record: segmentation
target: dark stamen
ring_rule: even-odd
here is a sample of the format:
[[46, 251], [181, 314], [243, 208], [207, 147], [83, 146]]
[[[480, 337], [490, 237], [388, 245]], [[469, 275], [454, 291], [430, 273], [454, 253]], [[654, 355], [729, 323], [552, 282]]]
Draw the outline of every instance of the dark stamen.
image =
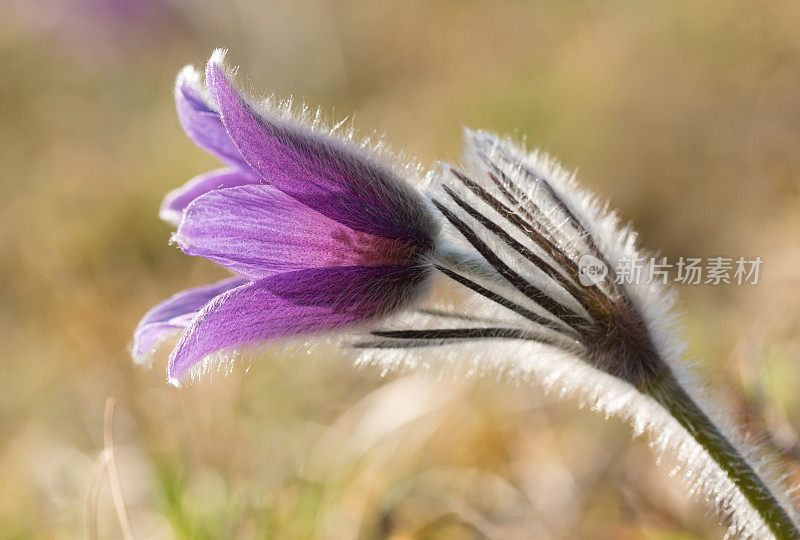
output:
[[[578, 232], [581, 238], [585, 240], [592, 254], [602, 261], [612, 271], [614, 271], [599, 248], [594, 237], [559, 195], [549, 181], [532, 170], [523, 163], [512, 159], [507, 156], [500, 154], [499, 157], [509, 164], [518, 168], [522, 173], [531, 178], [534, 183], [538, 182], [545, 190], [551, 199], [566, 216], [570, 223]], [[492, 165], [495, 169], [499, 170], [496, 165]], [[486, 160], [486, 156], [482, 156], [482, 159]], [[613, 285], [613, 278], [611, 282]]]
[[374, 331], [370, 333], [375, 336], [398, 339], [418, 339], [425, 340], [448, 339], [457, 339], [491, 337], [505, 337], [521, 339], [532, 339], [533, 335], [528, 332], [518, 329], [493, 327], [491, 328], [471, 328], [437, 329], [404, 330], [382, 331]]
[[459, 274], [439, 265], [435, 265], [437, 269], [455, 281], [469, 288], [475, 292], [503, 306], [536, 323], [555, 331], [562, 333], [567, 333], [568, 331], [576, 336], [578, 335], [577, 331], [573, 328], [560, 321], [561, 325], [557, 324], [553, 321], [543, 317], [513, 302], [498, 294]]
[[583, 318], [575, 313], [556, 301], [539, 289], [528, 282], [512, 269], [494, 253], [484, 241], [462, 220], [437, 200], [432, 200], [435, 206], [496, 271], [512, 285], [556, 317], [567, 323], [577, 322]]
[[[521, 219], [508, 208], [479, 186], [473, 181], [468, 179], [470, 183], [481, 189], [485, 195], [480, 194], [465, 182], [466, 186], [486, 201], [504, 217], [530, 236], [534, 241], [554, 258], [557, 262], [561, 264], [573, 280], [580, 280], [578, 267], [571, 258], [544, 236], [541, 231], [535, 231], [534, 228], [537, 224], [537, 218], [530, 212], [528, 207], [532, 207], [541, 214], [542, 219], [547, 219], [540, 208], [501, 170], [481, 152], [478, 153], [503, 181], [491, 172], [487, 172], [489, 177], [506, 197], [529, 219], [530, 223]], [[610, 299], [598, 289], [589, 288], [585, 292], [594, 300], [591, 304], [605, 310], [609, 308]], [[500, 210], [491, 203], [488, 198], [494, 199], [503, 210]], [[453, 171], [457, 178], [463, 181], [464, 176]], [[616, 287], [611, 278], [610, 285], [616, 293]], [[598, 257], [604, 261], [605, 257]], [[612, 271], [610, 265], [608, 270]]]
[[549, 337], [517, 329], [509, 328], [492, 327], [492, 328], [435, 329], [404, 330], [390, 331], [375, 331], [370, 334], [387, 340], [364, 341], [353, 344], [354, 348], [380, 348], [384, 349], [435, 346], [439, 346], [464, 340], [491, 339], [513, 339], [538, 342], [550, 345], [558, 345], [557, 341]]
[[[577, 264], [545, 235], [543, 231], [537, 229], [535, 216], [526, 211], [526, 215], [531, 219], [532, 223], [527, 222], [511, 209], [475, 182], [454, 169], [450, 169], [454, 175], [469, 189], [507, 220], [529, 236], [535, 243], [541, 247], [559, 264], [567, 270], [570, 276], [576, 281], [579, 277], [579, 270]], [[540, 213], [541, 211], [533, 205]]]
[[463, 209], [487, 229], [528, 260], [552, 279], [556, 281], [580, 304], [588, 311], [592, 309], [591, 304], [583, 300], [586, 296], [587, 291], [568, 279], [558, 270], [515, 239], [507, 232], [473, 207], [446, 186], [444, 188], [448, 195]]

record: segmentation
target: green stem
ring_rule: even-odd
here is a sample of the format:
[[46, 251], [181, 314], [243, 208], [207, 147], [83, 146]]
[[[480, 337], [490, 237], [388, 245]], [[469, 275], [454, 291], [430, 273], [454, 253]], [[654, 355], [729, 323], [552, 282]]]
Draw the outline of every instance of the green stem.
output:
[[679, 384], [672, 373], [666, 373], [645, 390], [664, 407], [708, 453], [715, 462], [728, 476], [778, 540], [800, 540], [800, 532], [788, 513], [761, 479], [737, 450]]

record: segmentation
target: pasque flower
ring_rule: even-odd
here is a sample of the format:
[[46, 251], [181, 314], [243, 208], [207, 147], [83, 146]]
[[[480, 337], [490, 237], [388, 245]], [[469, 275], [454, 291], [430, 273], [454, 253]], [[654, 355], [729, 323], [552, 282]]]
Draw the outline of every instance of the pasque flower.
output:
[[[298, 120], [285, 108], [249, 101], [234, 87], [220, 51], [211, 57], [202, 86], [199, 75], [187, 67], [177, 79], [176, 100], [181, 125], [198, 145], [217, 156], [227, 167], [200, 176], [166, 196], [160, 216], [178, 225], [174, 240], [186, 254], [208, 258], [232, 270], [236, 277], [176, 294], [147, 313], [134, 334], [133, 355], [145, 356], [169, 334], [182, 333], [170, 357], [168, 376], [173, 383], [219, 356], [275, 339], [336, 331], [342, 343], [359, 350], [358, 362], [376, 364], [383, 369], [418, 368], [457, 371], [539, 383], [561, 395], [575, 395], [595, 409], [630, 420], [636, 434], [648, 434], [657, 450], [674, 452], [690, 491], [704, 493], [730, 521], [731, 532], [747, 537], [800, 538], [794, 513], [769, 475], [750, 458], [751, 450], [706, 403], [684, 361], [684, 344], [674, 331], [674, 294], [657, 280], [632, 283], [614, 279], [614, 261], [646, 258], [634, 233], [547, 157], [486, 133], [467, 131], [464, 167], [446, 165], [426, 178], [438, 181], [422, 195], [403, 180], [416, 175], [352, 141]], [[588, 283], [581, 279], [581, 260], [586, 256], [609, 272]], [[454, 286], [449, 295], [422, 295], [434, 278]]]
[[425, 200], [404, 181], [402, 169], [365, 152], [353, 142], [297, 120], [275, 106], [248, 101], [233, 84], [222, 51], [216, 51], [207, 65], [204, 89], [192, 68], [185, 68], [177, 80], [175, 96], [179, 118], [188, 136], [229, 166], [196, 178], [167, 196], [161, 210], [162, 217], [179, 225], [173, 239], [186, 254], [210, 258], [238, 275], [213, 285], [187, 290], [167, 299], [146, 314], [134, 334], [133, 355], [145, 358], [168, 334], [183, 332], [169, 359], [168, 377], [175, 385], [192, 369], [215, 355], [255, 345], [265, 341], [338, 329], [369, 321], [400, 308], [424, 290], [432, 267], [427, 259], [433, 248], [438, 226]]

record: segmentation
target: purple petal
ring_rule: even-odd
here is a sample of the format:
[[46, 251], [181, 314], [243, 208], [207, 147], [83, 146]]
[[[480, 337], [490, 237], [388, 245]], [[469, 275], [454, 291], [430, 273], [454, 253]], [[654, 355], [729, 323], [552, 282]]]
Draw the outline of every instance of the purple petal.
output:
[[393, 240], [353, 230], [313, 210], [284, 193], [270, 186], [248, 185], [210, 192], [192, 202], [186, 209], [174, 239], [186, 254], [208, 258], [252, 280], [263, 278], [281, 272], [332, 266], [396, 266], [414, 264], [417, 255], [413, 246], [401, 240]]
[[213, 353], [224, 352], [274, 339], [329, 331], [363, 322], [382, 316], [399, 307], [419, 292], [427, 274], [426, 270], [410, 267], [343, 267], [305, 270], [276, 275], [238, 287], [221, 295], [205, 306], [187, 328], [170, 357], [168, 375], [171, 382], [176, 385], [191, 367]]
[[423, 249], [429, 249], [437, 228], [436, 223], [419, 195], [392, 172], [350, 145], [329, 135], [319, 133], [265, 111], [259, 114], [241, 97], [231, 84], [220, 64], [222, 52], [218, 50], [211, 58], [206, 71], [207, 88], [221, 113], [224, 124], [232, 140], [251, 167], [267, 182], [313, 209], [353, 229], [378, 236], [407, 241]]
[[187, 66], [179, 75], [176, 82], [175, 93], [176, 107], [180, 123], [188, 136], [200, 147], [214, 155], [223, 162], [229, 165], [240, 169], [249, 170], [249, 167], [229, 137], [218, 113], [207, 100], [201, 87], [199, 74], [191, 66]]
[[155, 350], [162, 340], [171, 334], [184, 328], [191, 320], [195, 313], [216, 296], [232, 288], [237, 287], [248, 282], [240, 277], [231, 277], [211, 285], [202, 286], [182, 291], [161, 302], [146, 313], [139, 323], [134, 334], [134, 339], [131, 349], [132, 355], [137, 359], [145, 358]]
[[182, 186], [168, 193], [162, 203], [159, 215], [163, 220], [176, 225], [180, 223], [182, 212], [193, 200], [211, 191], [248, 184], [257, 184], [263, 181], [259, 177], [250, 172], [234, 169], [220, 169], [197, 176]]

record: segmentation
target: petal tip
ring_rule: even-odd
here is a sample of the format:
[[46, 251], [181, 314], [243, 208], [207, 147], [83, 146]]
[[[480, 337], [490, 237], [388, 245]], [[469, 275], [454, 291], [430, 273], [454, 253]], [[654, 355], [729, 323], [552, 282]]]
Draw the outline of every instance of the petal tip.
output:
[[164, 206], [159, 211], [159, 218], [164, 221], [171, 225], [176, 227], [180, 224], [181, 218], [181, 213], [171, 208]]
[[146, 343], [143, 335], [147, 325], [142, 321], [137, 326], [133, 335], [133, 339], [128, 345], [128, 352], [132, 359], [135, 365], [148, 365], [152, 357], [154, 347], [153, 343]]
[[207, 101], [207, 93], [204, 87], [202, 75], [193, 65], [188, 64], [180, 70], [176, 79], [174, 89], [174, 96], [178, 112], [179, 118], [184, 125], [187, 121], [186, 114], [182, 109], [188, 106], [191, 110], [198, 106], [193, 102], [197, 100]]
[[220, 92], [225, 93], [232, 90], [232, 84], [230, 79], [234, 76], [234, 71], [227, 64], [226, 60], [227, 50], [219, 48], [214, 50], [206, 66], [205, 73], [205, 81], [207, 90], [216, 106], [220, 109]]
[[212, 80], [221, 75], [224, 76], [229, 70], [226, 60], [227, 53], [227, 49], [217, 48], [213, 52], [207, 63], [205, 73], [207, 85], [210, 89]]
[[143, 346], [139, 338], [138, 332], [134, 335], [134, 339], [128, 346], [128, 352], [136, 366], [148, 366], [151, 364], [152, 358], [151, 354]]
[[200, 72], [191, 64], [187, 64], [180, 70], [176, 79], [176, 92], [180, 91], [181, 87], [188, 86], [197, 89], [201, 87], [201, 80]]
[[212, 53], [208, 63], [211, 64], [220, 64], [224, 65], [225, 60], [228, 50], [225, 48], [216, 48]]

